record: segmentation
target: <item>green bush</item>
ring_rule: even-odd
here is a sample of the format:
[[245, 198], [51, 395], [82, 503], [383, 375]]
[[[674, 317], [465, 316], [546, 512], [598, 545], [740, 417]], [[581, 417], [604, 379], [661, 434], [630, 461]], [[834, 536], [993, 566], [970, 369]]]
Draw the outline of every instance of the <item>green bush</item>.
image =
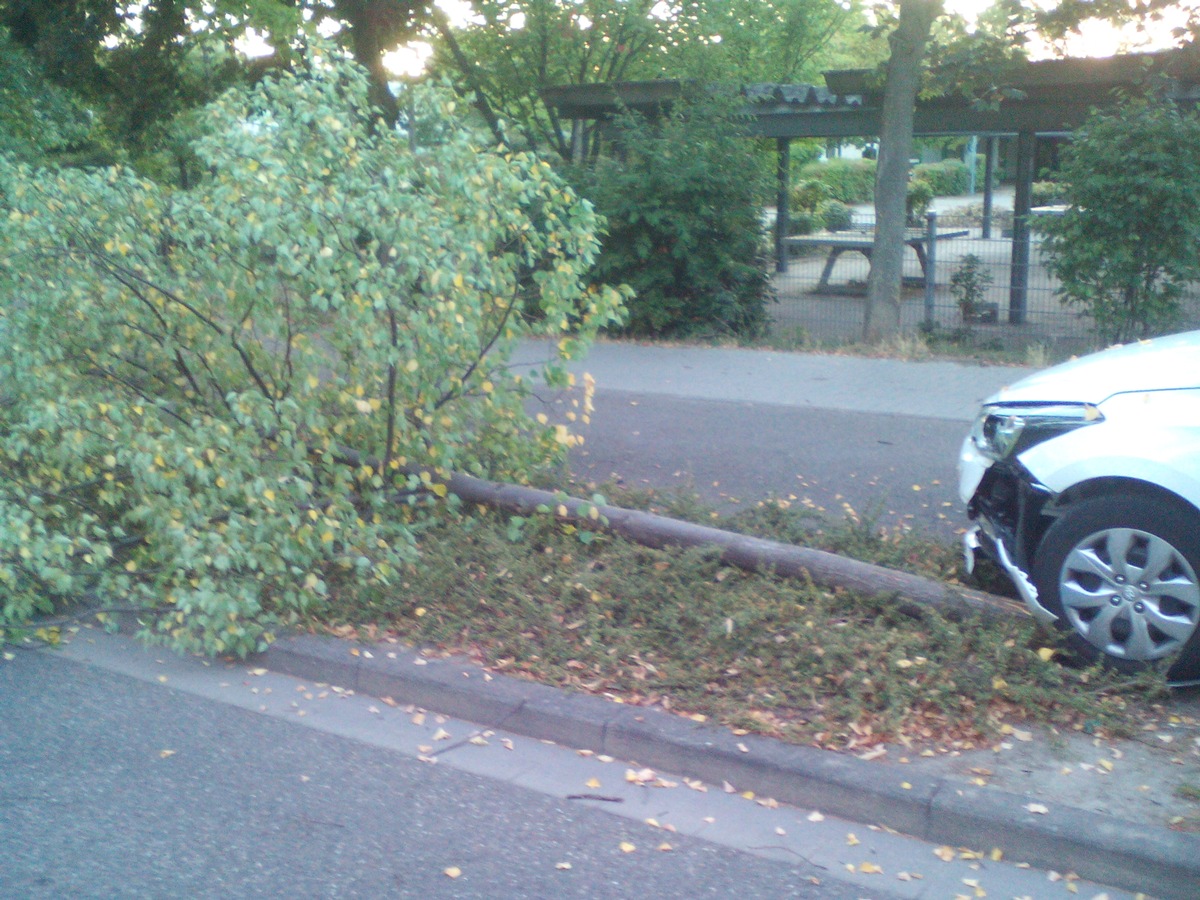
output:
[[792, 187], [790, 198], [792, 210], [814, 212], [822, 202], [831, 199], [831, 193], [829, 187], [822, 181], [818, 179], [807, 179]]
[[541, 161], [527, 154], [493, 152], [456, 112], [456, 99], [435, 89], [411, 92], [411, 137], [382, 126], [369, 106], [365, 73], [345, 63], [320, 58], [294, 73], [281, 71], [249, 91], [228, 94], [207, 109], [196, 151], [209, 174], [191, 190], [170, 190], [123, 169], [47, 171], [0, 161], [5, 224], [0, 238], [0, 518], [0, 629], [79, 598], [145, 606], [150, 635], [185, 650], [245, 654], [268, 644], [275, 627], [324, 604], [339, 585], [385, 584], [413, 560], [420, 498], [447, 495], [436, 474], [450, 469], [517, 479], [562, 456], [574, 439], [566, 423], [531, 420], [524, 407], [530, 383], [506, 364], [517, 340], [534, 332], [521, 310], [536, 307], [539, 333], [555, 337], [560, 357], [542, 373], [551, 384], [567, 385], [564, 361], [620, 313], [619, 295], [583, 281], [597, 252], [596, 215]]
[[594, 270], [596, 281], [629, 283], [636, 295], [628, 304], [627, 332], [644, 335], [757, 334], [765, 324], [770, 285], [764, 254], [765, 229], [761, 211], [771, 188], [767, 178], [755, 178], [754, 149], [717, 100], [707, 100], [680, 107], [670, 116], [649, 123], [631, 112], [614, 123], [622, 153], [578, 173], [579, 189], [606, 219], [608, 232]]
[[959, 159], [947, 159], [936, 163], [925, 163], [916, 165], [913, 169], [913, 180], [922, 180], [929, 184], [935, 196], [955, 196], [967, 193], [970, 186], [970, 168]]
[[930, 183], [922, 178], [914, 178], [909, 181], [906, 190], [906, 208], [907, 218], [910, 224], [921, 224], [935, 195], [935, 191]]
[[817, 210], [817, 215], [826, 230], [833, 231], [842, 231], [850, 228], [852, 224], [852, 211], [849, 206], [836, 200], [828, 200], [821, 203]]
[[1200, 119], [1171, 105], [1136, 100], [1109, 114], [1094, 114], [1064, 152], [1063, 177], [1068, 208], [1062, 217], [1045, 217], [1039, 224], [1048, 234], [1046, 249], [1051, 272], [1060, 280], [1059, 296], [1064, 303], [1077, 306], [1092, 316], [1099, 335], [1105, 342], [1122, 341], [1164, 333], [1177, 325], [1184, 288], [1200, 278]]
[[985, 295], [993, 280], [992, 273], [986, 268], [982, 259], [975, 254], [969, 253], [963, 256], [958, 267], [951, 277], [950, 290], [959, 307], [965, 324], [971, 323], [980, 313]]
[[1037, 207], [1063, 204], [1067, 195], [1066, 185], [1053, 181], [1039, 181], [1032, 184], [1031, 206]]
[[806, 235], [822, 229], [824, 223], [815, 211], [800, 210], [789, 214], [790, 233], [794, 235]]
[[830, 198], [848, 204], [869, 202], [873, 200], [876, 165], [876, 161], [865, 159], [857, 160], [833, 159], [826, 161], [807, 164], [800, 169], [800, 178], [807, 180], [818, 180], [828, 188]]

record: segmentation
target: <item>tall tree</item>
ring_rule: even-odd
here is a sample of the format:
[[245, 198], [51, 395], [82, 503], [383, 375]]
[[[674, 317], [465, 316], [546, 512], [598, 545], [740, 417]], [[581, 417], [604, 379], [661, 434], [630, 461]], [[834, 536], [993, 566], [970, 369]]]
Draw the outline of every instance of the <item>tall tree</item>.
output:
[[864, 320], [864, 340], [874, 341], [899, 331], [908, 161], [912, 146], [915, 103], [925, 78], [931, 93], [947, 93], [953, 90], [983, 97], [1001, 87], [994, 77], [997, 62], [1005, 60], [1004, 43], [1020, 42], [1033, 32], [1057, 39], [1087, 20], [1100, 19], [1116, 23], [1151, 20], [1181, 3], [1177, 0], [1059, 0], [1055, 4], [1026, 4], [1024, 0], [998, 0], [985, 24], [990, 25], [973, 37], [955, 29], [936, 55], [944, 65], [942, 71], [924, 66], [935, 24], [944, 13], [944, 0], [898, 0], [896, 24], [889, 38], [891, 54], [885, 68], [884, 104], [876, 185], [876, 233]]
[[861, 15], [856, 6], [846, 7], [832, 0], [521, 0], [474, 0], [475, 22], [459, 29], [439, 27], [434, 67], [448, 73], [493, 118], [504, 117], [527, 145], [571, 158], [577, 126], [562, 122], [541, 101], [541, 89], [554, 85], [599, 83], [652, 78], [695, 79], [704, 82], [788, 81], [800, 76], [816, 77], [815, 59], [848, 22]]
[[[864, 340], [875, 341], [883, 334], [899, 331], [907, 183], [913, 136], [914, 107], [921, 82], [925, 52], [934, 21], [944, 10], [943, 0], [900, 0], [898, 24], [889, 38], [891, 53], [888, 60], [876, 176], [876, 228], [864, 321]], [[879, 321], [886, 316], [887, 323]]]

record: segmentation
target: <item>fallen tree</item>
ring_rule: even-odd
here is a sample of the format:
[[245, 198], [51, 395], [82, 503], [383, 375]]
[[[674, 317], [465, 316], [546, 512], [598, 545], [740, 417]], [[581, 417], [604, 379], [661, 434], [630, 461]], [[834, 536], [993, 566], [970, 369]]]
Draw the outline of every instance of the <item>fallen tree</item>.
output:
[[645, 512], [600, 504], [526, 486], [494, 482], [462, 474], [452, 474], [441, 482], [451, 492], [466, 502], [485, 504], [517, 514], [551, 513], [563, 519], [605, 529], [624, 538], [655, 548], [709, 546], [720, 547], [723, 562], [748, 570], [807, 579], [820, 586], [871, 595], [895, 595], [897, 601], [912, 608], [931, 607], [950, 615], [1024, 616], [1029, 614], [1021, 604], [995, 595], [847, 558], [825, 551], [758, 538]]

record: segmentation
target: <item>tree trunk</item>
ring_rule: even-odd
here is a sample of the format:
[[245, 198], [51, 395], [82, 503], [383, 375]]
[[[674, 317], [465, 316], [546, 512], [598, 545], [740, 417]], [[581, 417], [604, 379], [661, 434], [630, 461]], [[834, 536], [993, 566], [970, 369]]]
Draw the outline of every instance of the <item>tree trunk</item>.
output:
[[863, 339], [869, 343], [899, 332], [901, 321], [902, 274], [909, 158], [912, 151], [914, 108], [920, 84], [926, 46], [934, 20], [943, 12], [943, 0], [901, 0], [898, 26], [889, 39], [891, 52], [887, 66], [875, 187], [876, 226], [864, 319]]

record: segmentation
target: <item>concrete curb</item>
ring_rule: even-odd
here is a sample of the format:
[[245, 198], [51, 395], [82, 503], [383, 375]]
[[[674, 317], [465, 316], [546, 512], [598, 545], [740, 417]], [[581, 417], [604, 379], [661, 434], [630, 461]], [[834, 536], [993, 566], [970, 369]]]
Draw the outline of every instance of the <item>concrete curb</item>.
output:
[[426, 708], [484, 725], [632, 761], [716, 784], [728, 781], [742, 790], [869, 824], [881, 825], [929, 841], [960, 847], [967, 840], [977, 849], [1002, 848], [1005, 858], [1059, 871], [1072, 871], [1085, 878], [1138, 893], [1151, 885], [1154, 896], [1192, 900], [1200, 883], [1200, 837], [1126, 822], [1109, 816], [1066, 807], [1051, 808], [1046, 814], [1029, 813], [1021, 796], [992, 788], [977, 788], [824, 751], [750, 735], [739, 737], [722, 728], [696, 723], [660, 710], [632, 707], [502, 675], [492, 675], [470, 661], [455, 658], [426, 660], [404, 646], [369, 646], [314, 635], [279, 639], [258, 661], [274, 671]]

